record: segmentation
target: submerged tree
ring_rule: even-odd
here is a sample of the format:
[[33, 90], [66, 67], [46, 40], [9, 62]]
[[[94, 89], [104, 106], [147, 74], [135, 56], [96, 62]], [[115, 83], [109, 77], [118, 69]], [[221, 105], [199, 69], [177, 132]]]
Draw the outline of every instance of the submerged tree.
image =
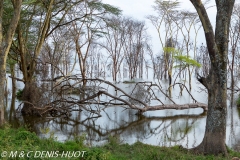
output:
[[[75, 22], [85, 21], [89, 20], [94, 21], [89, 13], [85, 13], [75, 16], [76, 11], [81, 9], [76, 7], [84, 5], [86, 1], [81, 0], [73, 1], [70, 0], [62, 1], [51, 0], [47, 1], [40, 1], [36, 0], [34, 1], [27, 1], [24, 5], [24, 7], [21, 12], [21, 15], [16, 32], [16, 36], [13, 44], [11, 48], [13, 52], [17, 53], [19, 57], [18, 62], [23, 75], [22, 81], [24, 82], [25, 86], [23, 92], [23, 100], [28, 102], [31, 104], [26, 104], [22, 109], [22, 113], [26, 115], [32, 115], [34, 110], [33, 106], [38, 99], [34, 99], [35, 92], [38, 87], [36, 79], [37, 63], [42, 52], [41, 51], [47, 39], [58, 29], [62, 29], [63, 27], [67, 27]], [[101, 10], [98, 12], [103, 12], [107, 14], [105, 10], [111, 10], [114, 8], [109, 5], [105, 5], [99, 1], [88, 1], [88, 2], [94, 10]], [[102, 15], [97, 14], [96, 17], [103, 18]], [[82, 10], [89, 10], [89, 5]], [[90, 27], [92, 33], [93, 32], [96, 31], [91, 28]], [[83, 37], [87, 34], [83, 34], [82, 38]], [[88, 17], [88, 19], [85, 18]]]
[[119, 75], [120, 71], [120, 67], [124, 59], [124, 53], [123, 55], [124, 45], [125, 41], [126, 41], [127, 27], [123, 21], [124, 21], [121, 17], [117, 17], [113, 16], [114, 17], [109, 18], [107, 27], [104, 28], [104, 27], [105, 26], [101, 27], [105, 29], [103, 31], [105, 32], [103, 41], [98, 44], [106, 51], [106, 52], [109, 56], [109, 58], [111, 62], [109, 66], [109, 70], [112, 65], [112, 73], [113, 81], [117, 82], [117, 76]]
[[168, 38], [166, 42], [165, 47], [163, 49], [164, 55], [163, 53], [164, 57], [165, 71], [167, 71], [169, 83], [169, 94], [171, 97], [172, 83], [172, 75], [173, 65], [174, 61], [173, 58], [178, 52], [175, 48], [176, 43], [172, 38]]
[[230, 23], [233, 7], [236, 0], [216, 0], [216, 7], [217, 11], [215, 33], [213, 29], [206, 10], [201, 0], [190, 0], [197, 12], [201, 21], [204, 30], [206, 42], [211, 63], [211, 67], [209, 70], [209, 74], [205, 77], [198, 75], [198, 79], [206, 88], [208, 92], [208, 109], [204, 139], [200, 145], [192, 150], [197, 153], [212, 154], [216, 155], [221, 154], [227, 155], [227, 152], [225, 144], [226, 134], [226, 125], [227, 103], [227, 70], [228, 48], [228, 43]]
[[[70, 1], [63, 1], [59, 2], [52, 0], [47, 1], [29, 1], [25, 3], [24, 7], [21, 12], [21, 15], [16, 32], [16, 37], [13, 44], [11, 48], [15, 53], [17, 53], [20, 58], [18, 60], [20, 68], [22, 72], [23, 76], [22, 80], [25, 84], [23, 92], [23, 100], [34, 104], [38, 97], [34, 97], [36, 90], [37, 92], [36, 77], [37, 61], [41, 53], [41, 50], [47, 37], [52, 33], [58, 28], [62, 26], [66, 26], [69, 22], [66, 19], [66, 15], [72, 6], [77, 4], [81, 2], [80, 0], [70, 4]], [[31, 115], [33, 111], [32, 105], [26, 104], [22, 109], [22, 113], [26, 115]]]
[[[106, 21], [107, 16], [112, 15], [117, 15], [121, 13], [119, 9], [110, 5], [102, 3], [101, 2], [97, 0], [98, 1], [86, 1], [80, 6], [76, 6], [75, 10], [78, 10], [77, 7], [82, 9], [78, 12], [74, 12], [76, 14], [72, 16], [86, 15], [87, 16], [83, 16], [82, 21], [73, 23], [72, 31], [76, 50], [76, 52], [78, 56], [79, 64], [82, 78], [86, 80], [87, 76], [87, 58], [89, 58], [90, 50], [93, 44], [95, 44], [97, 40], [103, 36], [103, 33], [101, 29], [102, 26], [99, 24], [103, 24], [103, 29], [106, 25], [105, 21]], [[86, 86], [87, 81], [85, 80], [83, 82], [83, 86]]]
[[[156, 0], [155, 2], [155, 6], [153, 6], [153, 9], [157, 12], [157, 16], [151, 15], [147, 17], [151, 22], [157, 31], [160, 42], [161, 47], [161, 51], [163, 50], [162, 59], [163, 57], [164, 69], [164, 78], [167, 79], [167, 77], [171, 79], [172, 75], [172, 69], [173, 63], [172, 58], [172, 54], [169, 52], [164, 51], [164, 48], [172, 47], [176, 47], [176, 42], [178, 42], [179, 32], [180, 34], [177, 24], [178, 18], [179, 20], [178, 14], [179, 16], [178, 8], [180, 4], [178, 1], [168, 1]], [[170, 79], [169, 82], [171, 81]]]
[[229, 41], [230, 39], [229, 53], [229, 57], [228, 59], [230, 76], [231, 82], [231, 86], [230, 86], [232, 91], [234, 90], [235, 82], [237, 77], [234, 77], [235, 74], [237, 74], [233, 72], [238, 70], [237, 67], [239, 65], [235, 65], [239, 63], [239, 53], [240, 35], [240, 29], [239, 31], [240, 24], [240, 20], [239, 22], [240, 16], [240, 4], [238, 4], [234, 6], [233, 11], [231, 23], [230, 31], [229, 35], [230, 33]]
[[122, 22], [126, 27], [124, 37], [125, 35], [125, 41], [123, 46], [124, 50], [124, 54], [127, 66], [128, 66], [129, 77], [130, 79], [137, 78], [137, 73], [139, 73], [139, 78], [142, 78], [143, 72], [144, 53], [146, 44], [147, 44], [148, 37], [146, 32], [145, 23], [140, 21], [135, 20], [128, 18], [127, 19], [123, 19]]

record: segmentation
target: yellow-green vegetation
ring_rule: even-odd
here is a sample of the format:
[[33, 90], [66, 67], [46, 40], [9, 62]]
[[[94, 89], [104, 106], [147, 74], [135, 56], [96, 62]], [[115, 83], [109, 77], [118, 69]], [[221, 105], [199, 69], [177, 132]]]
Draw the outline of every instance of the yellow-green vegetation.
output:
[[[229, 157], [213, 156], [194, 155], [185, 150], [181, 149], [177, 146], [168, 148], [169, 147], [162, 147], [149, 145], [138, 142], [132, 145], [126, 144], [121, 144], [117, 138], [109, 137], [109, 141], [106, 145], [99, 147], [87, 147], [84, 143], [84, 136], [77, 137], [73, 140], [62, 143], [57, 141], [53, 138], [44, 139], [40, 139], [35, 133], [32, 133], [23, 128], [18, 129], [14, 129], [8, 126], [5, 126], [0, 129], [0, 160], [11, 159], [55, 159], [53, 160], [62, 159], [73, 159], [75, 157], [68, 158], [54, 157], [50, 158], [42, 157], [38, 156], [34, 158], [34, 152], [46, 151], [58, 152], [60, 154], [67, 151], [69, 152], [86, 151], [84, 155], [74, 159], [90, 160], [166, 160], [177, 160], [219, 160], [232, 159], [232, 157], [240, 157], [240, 153], [229, 150]], [[24, 152], [26, 156], [23, 158], [19, 157], [19, 155], [13, 158], [2, 157], [2, 154], [5, 150], [8, 154], [12, 151]], [[28, 158], [26, 154], [30, 151], [34, 151], [30, 153]]]
[[126, 84], [131, 83], [137, 83], [133, 80], [125, 80], [127, 81], [123, 81], [123, 83], [128, 83]]

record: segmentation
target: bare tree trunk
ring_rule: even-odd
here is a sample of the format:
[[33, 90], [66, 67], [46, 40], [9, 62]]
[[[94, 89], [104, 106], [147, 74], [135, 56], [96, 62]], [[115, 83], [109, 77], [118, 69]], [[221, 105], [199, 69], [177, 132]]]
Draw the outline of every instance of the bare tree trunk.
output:
[[83, 58], [82, 54], [81, 49], [78, 44], [78, 40], [76, 43], [77, 50], [76, 48], [77, 51], [79, 63], [81, 74], [83, 80], [83, 84], [82, 84], [84, 88], [86, 85], [86, 79], [85, 81], [86, 77], [86, 60], [87, 59]]
[[191, 92], [192, 87], [191, 83], [192, 77], [192, 72], [190, 70], [190, 66], [188, 66], [188, 74], [189, 78], [188, 76], [189, 80], [189, 83], [188, 81], [189, 85], [189, 89]]
[[15, 71], [15, 64], [11, 64], [10, 66], [10, 70], [12, 79], [12, 91], [11, 104], [9, 112], [8, 120], [9, 122], [13, 121], [15, 113], [15, 107], [16, 91], [16, 86]]
[[114, 60], [113, 65], [112, 74], [114, 83], [115, 82], [117, 81], [117, 64], [116, 60]]
[[0, 127], [4, 122], [4, 107], [5, 109], [4, 104], [4, 92], [5, 80], [6, 78], [5, 77], [6, 75], [5, 66], [3, 62], [4, 58], [1, 54], [0, 59]]
[[16, 95], [16, 85], [15, 72], [15, 64], [11, 64], [10, 66], [10, 70], [12, 79], [12, 99], [14, 99]]
[[232, 50], [232, 57], [231, 70], [230, 68], [231, 74], [231, 89], [234, 90], [234, 82], [235, 84], [234, 77], [234, 69], [235, 55], [235, 50]]

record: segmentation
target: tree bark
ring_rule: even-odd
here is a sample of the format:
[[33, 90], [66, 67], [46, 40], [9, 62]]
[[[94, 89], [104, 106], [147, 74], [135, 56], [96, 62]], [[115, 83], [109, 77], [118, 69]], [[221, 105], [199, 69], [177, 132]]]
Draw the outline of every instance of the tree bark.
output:
[[4, 122], [4, 90], [6, 73], [5, 66], [3, 62], [4, 58], [5, 57], [1, 55], [0, 58], [0, 127]]
[[[43, 44], [48, 34], [48, 32], [52, 16], [52, 12], [54, 4], [54, 0], [50, 0], [48, 5], [46, 9], [46, 14], [43, 23], [40, 27], [39, 34], [37, 40], [36, 46], [34, 46], [34, 53], [32, 57], [28, 58], [26, 57], [29, 57], [28, 53], [27, 36], [23, 37], [24, 33], [28, 35], [30, 33], [23, 28], [22, 27], [21, 22], [19, 22], [18, 29], [18, 48], [21, 59], [21, 70], [23, 74], [24, 89], [23, 90], [23, 100], [34, 104], [36, 99], [37, 99], [35, 95], [39, 95], [37, 90], [38, 90], [36, 85], [35, 84], [34, 76], [36, 69], [37, 62], [36, 61], [37, 57], [40, 55]], [[33, 107], [29, 104], [25, 103], [21, 111], [23, 115], [30, 115], [34, 112]]]
[[205, 34], [206, 41], [211, 62], [211, 68], [208, 77], [200, 77], [199, 80], [208, 90], [208, 109], [205, 133], [202, 143], [198, 146], [192, 149], [195, 153], [212, 154], [216, 155], [220, 154], [227, 155], [227, 152], [225, 144], [226, 134], [226, 125], [227, 103], [227, 69], [228, 47], [229, 29], [233, 6], [236, 0], [227, 0], [229, 1], [221, 0], [216, 0], [217, 13], [215, 35], [211, 24], [205, 8], [200, 0], [190, 0], [194, 6], [198, 14], [202, 24]]
[[222, 88], [224, 87], [219, 83], [219, 79], [220, 79], [217, 72], [213, 73], [214, 69], [211, 69], [210, 75], [207, 80], [208, 84], [208, 107], [207, 118], [206, 123], [205, 134], [203, 140], [201, 144], [192, 150], [196, 153], [211, 154], [218, 155], [220, 154], [227, 155], [227, 152], [225, 144], [226, 136], [226, 117], [227, 111], [226, 94], [227, 90]]
[[6, 33], [3, 32], [3, 9], [4, 11], [3, 4], [3, 0], [1, 0], [0, 3], [0, 125], [3, 124], [4, 120], [4, 91], [6, 76], [6, 62], [10, 47], [12, 43], [13, 38], [20, 16], [22, 1], [23, 0], [12, 0], [12, 4], [14, 9], [13, 15], [9, 25], [8, 29]]
[[41, 96], [41, 95], [37, 86], [36, 83], [35, 83], [31, 81], [27, 81], [25, 84], [23, 91], [23, 93], [22, 100], [27, 102], [29, 103], [24, 103], [23, 107], [21, 111], [22, 115], [27, 116], [39, 116], [39, 115], [38, 111], [34, 108], [34, 106], [38, 106], [37, 103], [37, 102]]

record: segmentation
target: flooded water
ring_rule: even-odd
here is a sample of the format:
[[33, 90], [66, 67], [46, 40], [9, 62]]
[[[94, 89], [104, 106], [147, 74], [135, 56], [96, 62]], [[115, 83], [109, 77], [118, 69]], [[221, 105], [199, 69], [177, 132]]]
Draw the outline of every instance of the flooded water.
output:
[[[6, 117], [11, 125], [15, 127], [26, 126], [32, 131], [36, 132], [37, 135], [42, 138], [53, 136], [59, 141], [63, 141], [71, 139], [79, 135], [86, 135], [86, 144], [90, 146], [102, 145], [107, 142], [109, 136], [118, 137], [122, 142], [131, 144], [137, 141], [140, 141], [147, 144], [162, 146], [168, 146], [181, 145], [187, 148], [191, 148], [199, 145], [203, 138], [205, 130], [206, 119], [206, 115], [201, 108], [184, 110], [164, 110], [147, 112], [140, 116], [136, 114], [136, 110], [127, 109], [122, 106], [111, 106], [105, 109], [101, 113], [101, 117], [94, 118], [93, 115], [85, 111], [79, 112], [73, 112], [70, 118], [65, 119], [63, 118], [29, 118], [27, 119], [15, 112], [20, 103], [18, 100], [9, 98], [8, 105], [9, 106], [6, 111]], [[229, 103], [231, 102], [235, 102], [236, 96], [232, 100], [229, 99], [228, 104], [227, 127], [227, 133], [226, 144], [233, 149], [240, 151], [240, 137], [238, 136], [240, 133], [240, 110], [236, 107], [235, 103]], [[183, 96], [179, 96], [179, 87], [174, 87], [172, 98], [177, 104], [191, 103], [192, 101], [186, 91], [183, 92]], [[203, 91], [200, 92], [200, 84], [193, 84], [192, 94], [194, 98], [198, 100], [198, 102], [207, 103], [207, 94]], [[135, 84], [130, 84], [118, 83], [117, 86], [126, 90], [131, 90]], [[163, 96], [159, 91], [158, 95], [165, 104], [169, 103], [169, 100]], [[158, 103], [155, 101], [151, 101], [151, 106]], [[161, 86], [165, 86], [164, 81]]]

